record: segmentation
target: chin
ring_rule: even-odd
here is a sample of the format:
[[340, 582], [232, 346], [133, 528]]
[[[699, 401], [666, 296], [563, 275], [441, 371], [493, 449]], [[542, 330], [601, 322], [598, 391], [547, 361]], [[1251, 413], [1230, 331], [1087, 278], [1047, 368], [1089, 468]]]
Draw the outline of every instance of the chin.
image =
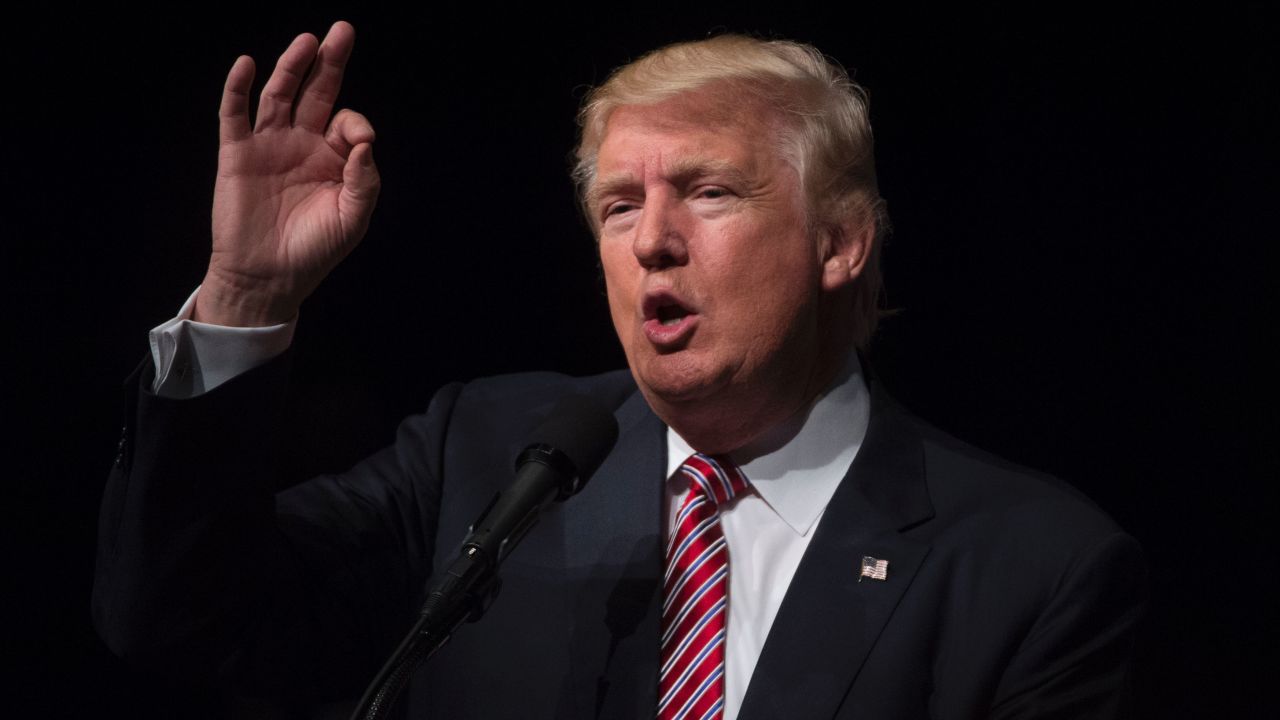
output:
[[691, 358], [678, 357], [682, 352], [670, 355], [650, 357], [636, 371], [633, 364], [633, 374], [645, 395], [651, 399], [651, 405], [655, 401], [671, 406], [697, 401], [712, 395], [726, 384], [729, 374], [727, 370], [708, 367]]

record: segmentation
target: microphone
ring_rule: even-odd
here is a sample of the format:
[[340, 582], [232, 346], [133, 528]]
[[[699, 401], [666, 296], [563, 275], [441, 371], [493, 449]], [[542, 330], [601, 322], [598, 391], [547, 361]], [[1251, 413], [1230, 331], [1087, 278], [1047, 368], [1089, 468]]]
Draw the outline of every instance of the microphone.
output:
[[507, 489], [497, 494], [471, 528], [462, 548], [464, 556], [474, 551], [496, 567], [534, 524], [542, 507], [552, 500], [562, 501], [580, 491], [611, 450], [618, 436], [617, 423], [610, 412], [593, 399], [576, 395], [563, 398], [552, 410], [545, 421], [530, 436], [526, 447], [516, 460], [516, 477]]
[[543, 506], [552, 501], [563, 501], [582, 489], [617, 441], [618, 426], [610, 411], [598, 402], [585, 396], [567, 396], [557, 403], [542, 424], [530, 436], [527, 444], [516, 460], [516, 478], [504, 491], [498, 492], [470, 529], [459, 556], [435, 582], [413, 628], [372, 682], [350, 718], [368, 720], [385, 717], [415, 667], [441, 647], [464, 620], [478, 621], [498, 592], [497, 567], [535, 523]]
[[470, 528], [459, 555], [438, 579], [420, 612], [431, 624], [442, 623], [452, 629], [465, 619], [478, 620], [496, 595], [499, 584], [496, 573], [498, 566], [535, 523], [543, 506], [553, 500], [561, 501], [580, 491], [611, 450], [617, 438], [617, 424], [611, 413], [598, 402], [585, 396], [573, 395], [561, 399], [531, 436], [516, 462], [516, 477], [508, 487], [496, 495]]

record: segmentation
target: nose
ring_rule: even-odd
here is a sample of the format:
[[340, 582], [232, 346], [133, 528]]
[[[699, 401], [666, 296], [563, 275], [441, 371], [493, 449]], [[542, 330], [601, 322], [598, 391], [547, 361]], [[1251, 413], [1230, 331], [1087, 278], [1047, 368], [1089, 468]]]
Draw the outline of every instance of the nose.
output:
[[686, 230], [687, 223], [677, 198], [664, 194], [651, 193], [644, 206], [634, 239], [633, 250], [640, 265], [649, 270], [659, 270], [684, 264], [688, 261]]

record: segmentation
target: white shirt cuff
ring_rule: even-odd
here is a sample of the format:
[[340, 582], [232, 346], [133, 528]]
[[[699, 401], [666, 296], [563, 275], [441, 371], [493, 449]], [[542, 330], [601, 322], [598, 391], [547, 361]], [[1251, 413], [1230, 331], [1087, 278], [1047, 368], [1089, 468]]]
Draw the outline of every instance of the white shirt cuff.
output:
[[182, 399], [191, 398], [212, 390], [227, 381], [262, 364], [284, 352], [291, 344], [297, 317], [286, 323], [263, 327], [229, 327], [197, 322], [190, 319], [199, 290], [198, 287], [186, 301], [176, 317], [153, 328], [148, 335], [156, 374], [152, 391], [164, 397]]

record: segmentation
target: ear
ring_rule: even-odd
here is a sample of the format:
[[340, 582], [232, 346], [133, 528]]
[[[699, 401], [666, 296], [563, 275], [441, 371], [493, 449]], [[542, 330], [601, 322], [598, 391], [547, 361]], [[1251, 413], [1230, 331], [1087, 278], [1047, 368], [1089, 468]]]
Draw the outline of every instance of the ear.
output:
[[823, 289], [829, 292], [851, 285], [860, 275], [871, 253], [876, 233], [875, 220], [860, 213], [846, 213], [842, 219], [823, 228], [824, 246], [822, 276]]

